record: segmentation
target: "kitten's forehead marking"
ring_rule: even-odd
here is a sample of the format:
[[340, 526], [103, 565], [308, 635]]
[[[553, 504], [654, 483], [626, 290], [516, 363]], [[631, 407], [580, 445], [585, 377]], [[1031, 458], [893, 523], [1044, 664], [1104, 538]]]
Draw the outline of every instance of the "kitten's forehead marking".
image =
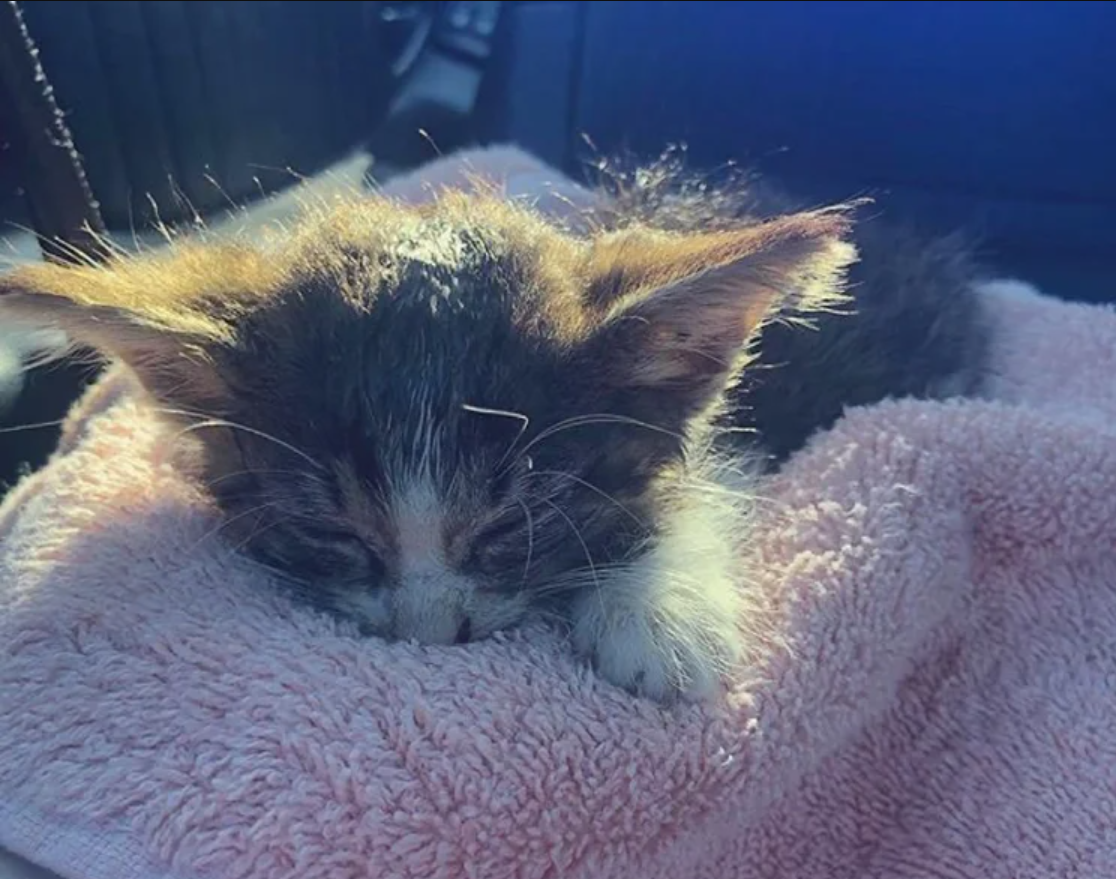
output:
[[394, 520], [396, 525], [400, 568], [403, 576], [419, 573], [428, 573], [445, 567], [444, 555], [441, 547], [444, 516], [441, 503], [430, 475], [424, 475], [405, 484], [393, 503]]
[[444, 509], [433, 480], [427, 476], [407, 483], [393, 502], [398, 558], [398, 585], [393, 594], [395, 634], [429, 644], [451, 644], [459, 639], [462, 625], [467, 618], [474, 593], [472, 582], [451, 569], [446, 559], [444, 548]]

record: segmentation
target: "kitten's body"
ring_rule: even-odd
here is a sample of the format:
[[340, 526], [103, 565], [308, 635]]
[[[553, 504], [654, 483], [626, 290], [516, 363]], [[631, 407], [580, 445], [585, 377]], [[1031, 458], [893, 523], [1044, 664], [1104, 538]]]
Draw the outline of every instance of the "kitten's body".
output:
[[[753, 501], [762, 472], [774, 469], [818, 433], [832, 426], [847, 408], [902, 397], [933, 399], [980, 395], [987, 366], [990, 327], [974, 287], [983, 274], [962, 235], [931, 236], [881, 218], [864, 205], [850, 235], [859, 257], [848, 269], [844, 301], [820, 300], [800, 304], [758, 328], [751, 344], [753, 356], [725, 394], [707, 432], [700, 436], [657, 509], [658, 535], [638, 561], [608, 585], [615, 597], [631, 594], [634, 606], [680, 604], [685, 610], [666, 614], [679, 629], [673, 663], [646, 662], [643, 646], [649, 633], [639, 627], [646, 617], [620, 602], [594, 615], [590, 593], [583, 595], [582, 629], [574, 628], [581, 650], [592, 649], [586, 619], [606, 630], [609, 624], [596, 618], [610, 611], [635, 622], [634, 630], [609, 632], [609, 650], [595, 662], [611, 680], [658, 695], [680, 689], [704, 694], [715, 686], [717, 674], [747, 655], [749, 613], [747, 550]], [[720, 183], [685, 175], [680, 154], [669, 150], [654, 165], [601, 164], [599, 184], [612, 207], [602, 219], [607, 228], [651, 227], [686, 234], [768, 221], [808, 208], [768, 182], [730, 171]]]
[[747, 575], [743, 569], [754, 458], [782, 459], [851, 404], [902, 394], [938, 395], [973, 390], [982, 367], [984, 331], [965, 260], [941, 243], [910, 245], [905, 256], [867, 235], [851, 316], [818, 311], [815, 329], [770, 323], [762, 330], [759, 369], [744, 370], [757, 329], [779, 312], [838, 304], [842, 272], [852, 258], [846, 211], [800, 213], [763, 222], [740, 215], [740, 199], [627, 189], [609, 230], [574, 236], [519, 208], [488, 199], [453, 196], [419, 209], [370, 200], [312, 220], [280, 251], [184, 247], [165, 257], [91, 269], [37, 268], [0, 279], [0, 303], [19, 314], [59, 325], [77, 339], [130, 362], [156, 401], [203, 443], [202, 479], [226, 515], [228, 539], [291, 581], [320, 606], [356, 620], [371, 634], [445, 644], [479, 638], [537, 612], [569, 621], [577, 647], [610, 681], [657, 698], [706, 695], [743, 655]]
[[[888, 397], [938, 399], [979, 394], [985, 373], [989, 330], [974, 284], [982, 279], [982, 272], [967, 241], [959, 234], [937, 237], [889, 220], [868, 203], [860, 208], [851, 236], [859, 257], [848, 271], [848, 300], [835, 308], [798, 315], [803, 320], [773, 321], [759, 330], [755, 358], [731, 397], [726, 421], [746, 432], [730, 435], [763, 452], [769, 463], [777, 465], [819, 431], [832, 425], [848, 407], [874, 403]], [[765, 180], [728, 168], [715, 183], [705, 176], [686, 176], [681, 152], [669, 150], [654, 164], [628, 167], [622, 162], [601, 162], [599, 184], [616, 206], [611, 225], [643, 224], [684, 233], [762, 221], [808, 209], [808, 205]]]

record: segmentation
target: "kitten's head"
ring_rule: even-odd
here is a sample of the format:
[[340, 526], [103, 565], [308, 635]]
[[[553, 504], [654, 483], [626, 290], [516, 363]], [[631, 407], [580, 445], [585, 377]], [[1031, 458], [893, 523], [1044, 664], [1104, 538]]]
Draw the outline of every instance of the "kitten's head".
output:
[[0, 312], [61, 328], [76, 342], [128, 363], [166, 415], [204, 451], [201, 477], [227, 517], [224, 533], [231, 544], [301, 585], [301, 592], [377, 634], [438, 644], [470, 640], [510, 625], [608, 567], [628, 562], [655, 533], [658, 485], [683, 463], [688, 438], [705, 425], [739, 366], [755, 327], [783, 306], [832, 292], [851, 257], [841, 212], [801, 214], [745, 229], [681, 236], [636, 229], [584, 239], [572, 238], [525, 211], [493, 201], [453, 196], [419, 209], [372, 199], [309, 221], [279, 247], [179, 245], [159, 255], [94, 267], [38, 266], [0, 277]]

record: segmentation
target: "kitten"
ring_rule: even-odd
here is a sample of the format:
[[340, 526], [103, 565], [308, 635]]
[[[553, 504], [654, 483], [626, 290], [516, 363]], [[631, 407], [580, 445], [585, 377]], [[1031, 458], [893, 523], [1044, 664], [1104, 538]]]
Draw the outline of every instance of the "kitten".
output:
[[[613, 683], [654, 699], [706, 698], [744, 657], [747, 589], [743, 562], [752, 473], [782, 459], [839, 416], [844, 405], [904, 394], [940, 396], [976, 390], [985, 336], [966, 258], [950, 246], [863, 230], [864, 261], [853, 269], [852, 314], [839, 314], [846, 270], [855, 260], [849, 208], [792, 212], [761, 219], [738, 198], [656, 183], [621, 191], [609, 229], [574, 235], [521, 207], [483, 196], [453, 194], [418, 208], [370, 198], [309, 219], [279, 248], [182, 243], [160, 254], [93, 267], [35, 266], [0, 277], [0, 312], [63, 328], [75, 341], [130, 364], [162, 411], [202, 445], [200, 478], [225, 515], [228, 539], [320, 607], [357, 621], [365, 633], [441, 645], [475, 641], [536, 614], [569, 623], [575, 648]], [[813, 330], [769, 320], [803, 309], [816, 311]]]

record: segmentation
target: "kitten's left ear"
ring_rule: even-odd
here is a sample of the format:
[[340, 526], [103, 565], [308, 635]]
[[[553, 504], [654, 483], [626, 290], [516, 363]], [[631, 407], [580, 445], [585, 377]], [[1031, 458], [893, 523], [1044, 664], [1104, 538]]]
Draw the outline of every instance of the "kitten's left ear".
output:
[[850, 225], [845, 210], [832, 210], [797, 214], [734, 230], [679, 236], [640, 232], [622, 233], [598, 242], [593, 257], [590, 296], [596, 295], [605, 317], [587, 346], [593, 374], [615, 391], [628, 394], [648, 392], [647, 406], [675, 415], [681, 422], [708, 404], [741, 365], [749, 341], [760, 325], [783, 310], [816, 308], [842, 299], [845, 269], [855, 260], [856, 250], [846, 241]]

